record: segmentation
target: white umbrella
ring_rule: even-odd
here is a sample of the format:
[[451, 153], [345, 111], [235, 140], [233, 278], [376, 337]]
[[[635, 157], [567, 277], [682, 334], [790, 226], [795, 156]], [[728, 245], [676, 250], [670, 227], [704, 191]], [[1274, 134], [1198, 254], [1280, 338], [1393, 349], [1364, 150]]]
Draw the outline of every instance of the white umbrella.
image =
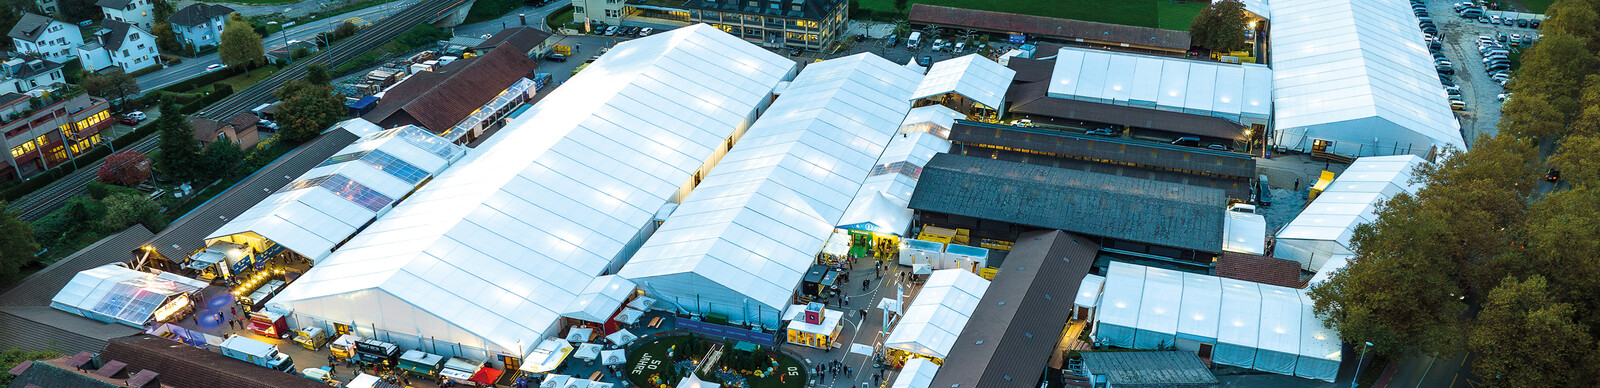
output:
[[647, 297], [642, 296], [637, 298], [630, 302], [627, 306], [639, 310], [644, 311], [648, 311], [651, 307], [657, 300], [653, 298]]
[[590, 388], [593, 381], [585, 379], [574, 378], [568, 381], [566, 385], [562, 388]]
[[616, 365], [625, 363], [626, 357], [623, 350], [606, 350], [602, 352], [601, 360], [603, 365]]
[[552, 374], [545, 377], [545, 380], [541, 383], [540, 388], [563, 388], [566, 384], [567, 381], [571, 380], [571, 376], [556, 374]]
[[634, 324], [642, 317], [643, 311], [629, 307], [624, 309], [615, 316], [614, 320], [621, 323], [630, 325]]
[[919, 263], [913, 265], [913, 274], [918, 275], [927, 275], [931, 274], [932, 270], [931, 264], [925, 263]]
[[593, 332], [593, 328], [582, 328], [574, 327], [569, 330], [569, 333], [566, 338], [567, 341], [575, 343], [588, 342]]
[[874, 350], [872, 346], [858, 343], [852, 343], [851, 346], [850, 352], [863, 355], [871, 355]]
[[588, 361], [592, 361], [599, 356], [602, 348], [600, 344], [584, 343], [574, 353], [573, 357]]
[[638, 338], [637, 336], [625, 329], [622, 329], [607, 336], [607, 339], [617, 345], [625, 345], [632, 342]]

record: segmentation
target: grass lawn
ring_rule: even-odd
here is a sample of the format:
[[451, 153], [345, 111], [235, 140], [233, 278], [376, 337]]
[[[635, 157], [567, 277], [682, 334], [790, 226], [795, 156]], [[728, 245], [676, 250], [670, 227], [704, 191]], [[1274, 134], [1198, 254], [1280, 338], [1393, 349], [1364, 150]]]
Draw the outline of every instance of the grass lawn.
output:
[[230, 85], [234, 91], [242, 91], [274, 73], [278, 71], [278, 67], [268, 66], [253, 69], [247, 73], [237, 75], [217, 82]]
[[476, 0], [465, 19], [464, 24], [468, 24], [491, 20], [501, 17], [516, 9], [522, 5], [522, 0]]
[[[985, 10], [1107, 23], [1174, 30], [1187, 30], [1192, 19], [1206, 4], [1202, 2], [1193, 2], [1186, 4], [1176, 4], [1169, 0], [1018, 0], [998, 2], [987, 0], [912, 0], [908, 3], [913, 3]], [[860, 0], [861, 7], [876, 12], [896, 12], [893, 0]]]
[[[1526, 9], [1530, 12], [1541, 14], [1545, 13], [1550, 5], [1555, 1], [1553, 0], [1518, 0], [1514, 2], [1522, 9]], [[1503, 3], [1501, 9], [1505, 9]]]

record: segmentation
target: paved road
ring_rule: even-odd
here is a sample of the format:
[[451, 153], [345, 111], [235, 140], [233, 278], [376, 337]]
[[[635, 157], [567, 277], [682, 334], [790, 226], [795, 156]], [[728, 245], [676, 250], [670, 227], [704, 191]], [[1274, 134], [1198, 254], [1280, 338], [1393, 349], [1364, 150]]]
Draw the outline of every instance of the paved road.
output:
[[[402, 0], [346, 13], [307, 24], [292, 26], [287, 30], [287, 35], [281, 32], [271, 34], [263, 38], [263, 46], [268, 51], [285, 46], [287, 41], [294, 40], [308, 41], [314, 39], [319, 33], [333, 30], [344, 21], [366, 26], [415, 4], [421, 0]], [[161, 88], [203, 74], [206, 67], [221, 62], [217, 53], [213, 52], [196, 58], [188, 58], [179, 64], [170, 66], [164, 69], [137, 77], [141, 89], [146, 91]]]
[[[70, 175], [13, 202], [7, 206], [7, 210], [17, 211], [20, 219], [27, 221], [33, 221], [39, 219], [65, 204], [70, 199], [87, 193], [87, 184], [92, 180], [97, 179], [97, 172], [104, 159], [95, 162], [84, 164]], [[156, 148], [159, 138], [155, 133], [128, 147], [117, 151], [133, 150], [148, 153]], [[114, 124], [114, 128], [107, 129], [107, 133], [124, 133], [122, 124]], [[150, 121], [160, 117], [160, 112], [152, 111], [147, 113]], [[107, 140], [103, 146], [109, 147], [111, 140]]]

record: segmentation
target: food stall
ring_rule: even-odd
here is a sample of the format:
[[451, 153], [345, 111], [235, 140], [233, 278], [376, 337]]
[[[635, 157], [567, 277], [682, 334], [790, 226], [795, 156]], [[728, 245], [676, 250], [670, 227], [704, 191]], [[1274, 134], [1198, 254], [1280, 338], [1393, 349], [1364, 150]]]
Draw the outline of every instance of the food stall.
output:
[[355, 349], [356, 361], [365, 364], [374, 365], [393, 366], [399, 355], [399, 347], [393, 344], [369, 339], [363, 339], [355, 342]]
[[457, 357], [452, 357], [444, 363], [438, 374], [443, 379], [448, 379], [453, 381], [457, 384], [461, 384], [470, 385], [474, 376], [482, 366], [483, 362]]
[[306, 349], [314, 351], [318, 350], [327, 343], [327, 339], [322, 328], [313, 326], [302, 328], [296, 331], [296, 335], [294, 341]]
[[351, 359], [355, 357], [354, 347], [357, 342], [363, 339], [353, 334], [344, 334], [329, 344], [330, 350], [333, 356], [339, 359]]
[[255, 311], [250, 313], [250, 330], [259, 335], [282, 339], [287, 338], [294, 333], [290, 330], [285, 316], [275, 312], [263, 310], [261, 311]]
[[249, 269], [257, 259], [254, 251], [247, 246], [223, 241], [213, 243], [191, 257], [183, 265], [184, 269], [193, 270], [199, 280], [211, 283], [219, 279], [230, 279]]
[[795, 344], [822, 349], [827, 349], [833, 345], [842, 326], [844, 311], [827, 309], [820, 303], [812, 302], [803, 309], [793, 309], [794, 314], [785, 318], [789, 323], [787, 329], [788, 342]]
[[415, 376], [430, 378], [439, 372], [443, 367], [445, 363], [445, 359], [441, 356], [424, 352], [417, 350], [408, 350], [400, 356], [398, 366], [400, 368]]
[[529, 374], [540, 373], [546, 373], [555, 370], [575, 348], [568, 342], [563, 339], [551, 337], [546, 339], [539, 344], [524, 358], [519, 370]]

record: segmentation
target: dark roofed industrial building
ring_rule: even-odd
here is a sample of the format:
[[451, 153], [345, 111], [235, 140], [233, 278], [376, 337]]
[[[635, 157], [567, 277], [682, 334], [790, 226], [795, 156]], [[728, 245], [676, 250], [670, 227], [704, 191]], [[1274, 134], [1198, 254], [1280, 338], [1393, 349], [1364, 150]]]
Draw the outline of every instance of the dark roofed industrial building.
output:
[[912, 195], [909, 207], [918, 211], [923, 223], [943, 227], [971, 229], [971, 237], [1013, 241], [1020, 233], [1033, 229], [1059, 229], [1091, 236], [1109, 251], [1123, 255], [1208, 267], [1216, 253], [1221, 251], [1225, 198], [1223, 190], [1181, 184], [953, 154], [937, 154], [922, 170], [920, 181]]
[[[414, 74], [387, 90], [374, 108], [361, 117], [386, 129], [407, 125], [417, 125], [461, 144], [469, 142], [488, 129], [498, 118], [510, 112], [513, 107], [528, 99], [535, 89], [527, 85], [533, 81], [523, 82], [537, 64], [505, 42], [499, 48], [481, 56], [458, 60], [435, 71], [422, 71]], [[473, 127], [460, 130], [453, 129], [477, 112], [485, 112], [494, 117], [477, 122]], [[501, 109], [479, 109], [500, 102]], [[507, 101], [499, 101], [499, 97], [508, 97]]]
[[1110, 387], [1127, 388], [1214, 388], [1220, 386], [1219, 381], [1195, 353], [1184, 351], [1115, 351], [1113, 352], [1082, 352], [1085, 371], [1095, 383]]
[[1074, 296], [1082, 280], [1089, 272], [1101, 247], [1088, 238], [1058, 230], [1026, 232], [1020, 236], [976, 308], [929, 387], [1039, 387], [1041, 376], [1074, 308]]
[[1137, 49], [1142, 52], [1170, 54], [1181, 54], [1190, 49], [1191, 37], [1187, 31], [1179, 31], [1019, 14], [917, 4], [913, 4], [909, 13], [909, 21], [913, 26], [930, 25], [961, 29], [972, 29], [984, 32], [1001, 34], [1020, 33], [1033, 38], [1052, 38], [1064, 42], [1069, 41], [1085, 45], [1123, 50]]
[[1301, 271], [1299, 263], [1295, 261], [1263, 256], [1232, 252], [1223, 252], [1216, 263], [1215, 274], [1220, 277], [1292, 288], [1300, 288], [1301, 282]]
[[553, 44], [548, 39], [553, 36], [550, 32], [528, 27], [515, 27], [502, 30], [491, 36], [478, 45], [471, 48], [478, 54], [483, 55], [488, 54], [503, 44], [508, 45], [525, 56], [532, 58], [540, 57], [552, 48]]

